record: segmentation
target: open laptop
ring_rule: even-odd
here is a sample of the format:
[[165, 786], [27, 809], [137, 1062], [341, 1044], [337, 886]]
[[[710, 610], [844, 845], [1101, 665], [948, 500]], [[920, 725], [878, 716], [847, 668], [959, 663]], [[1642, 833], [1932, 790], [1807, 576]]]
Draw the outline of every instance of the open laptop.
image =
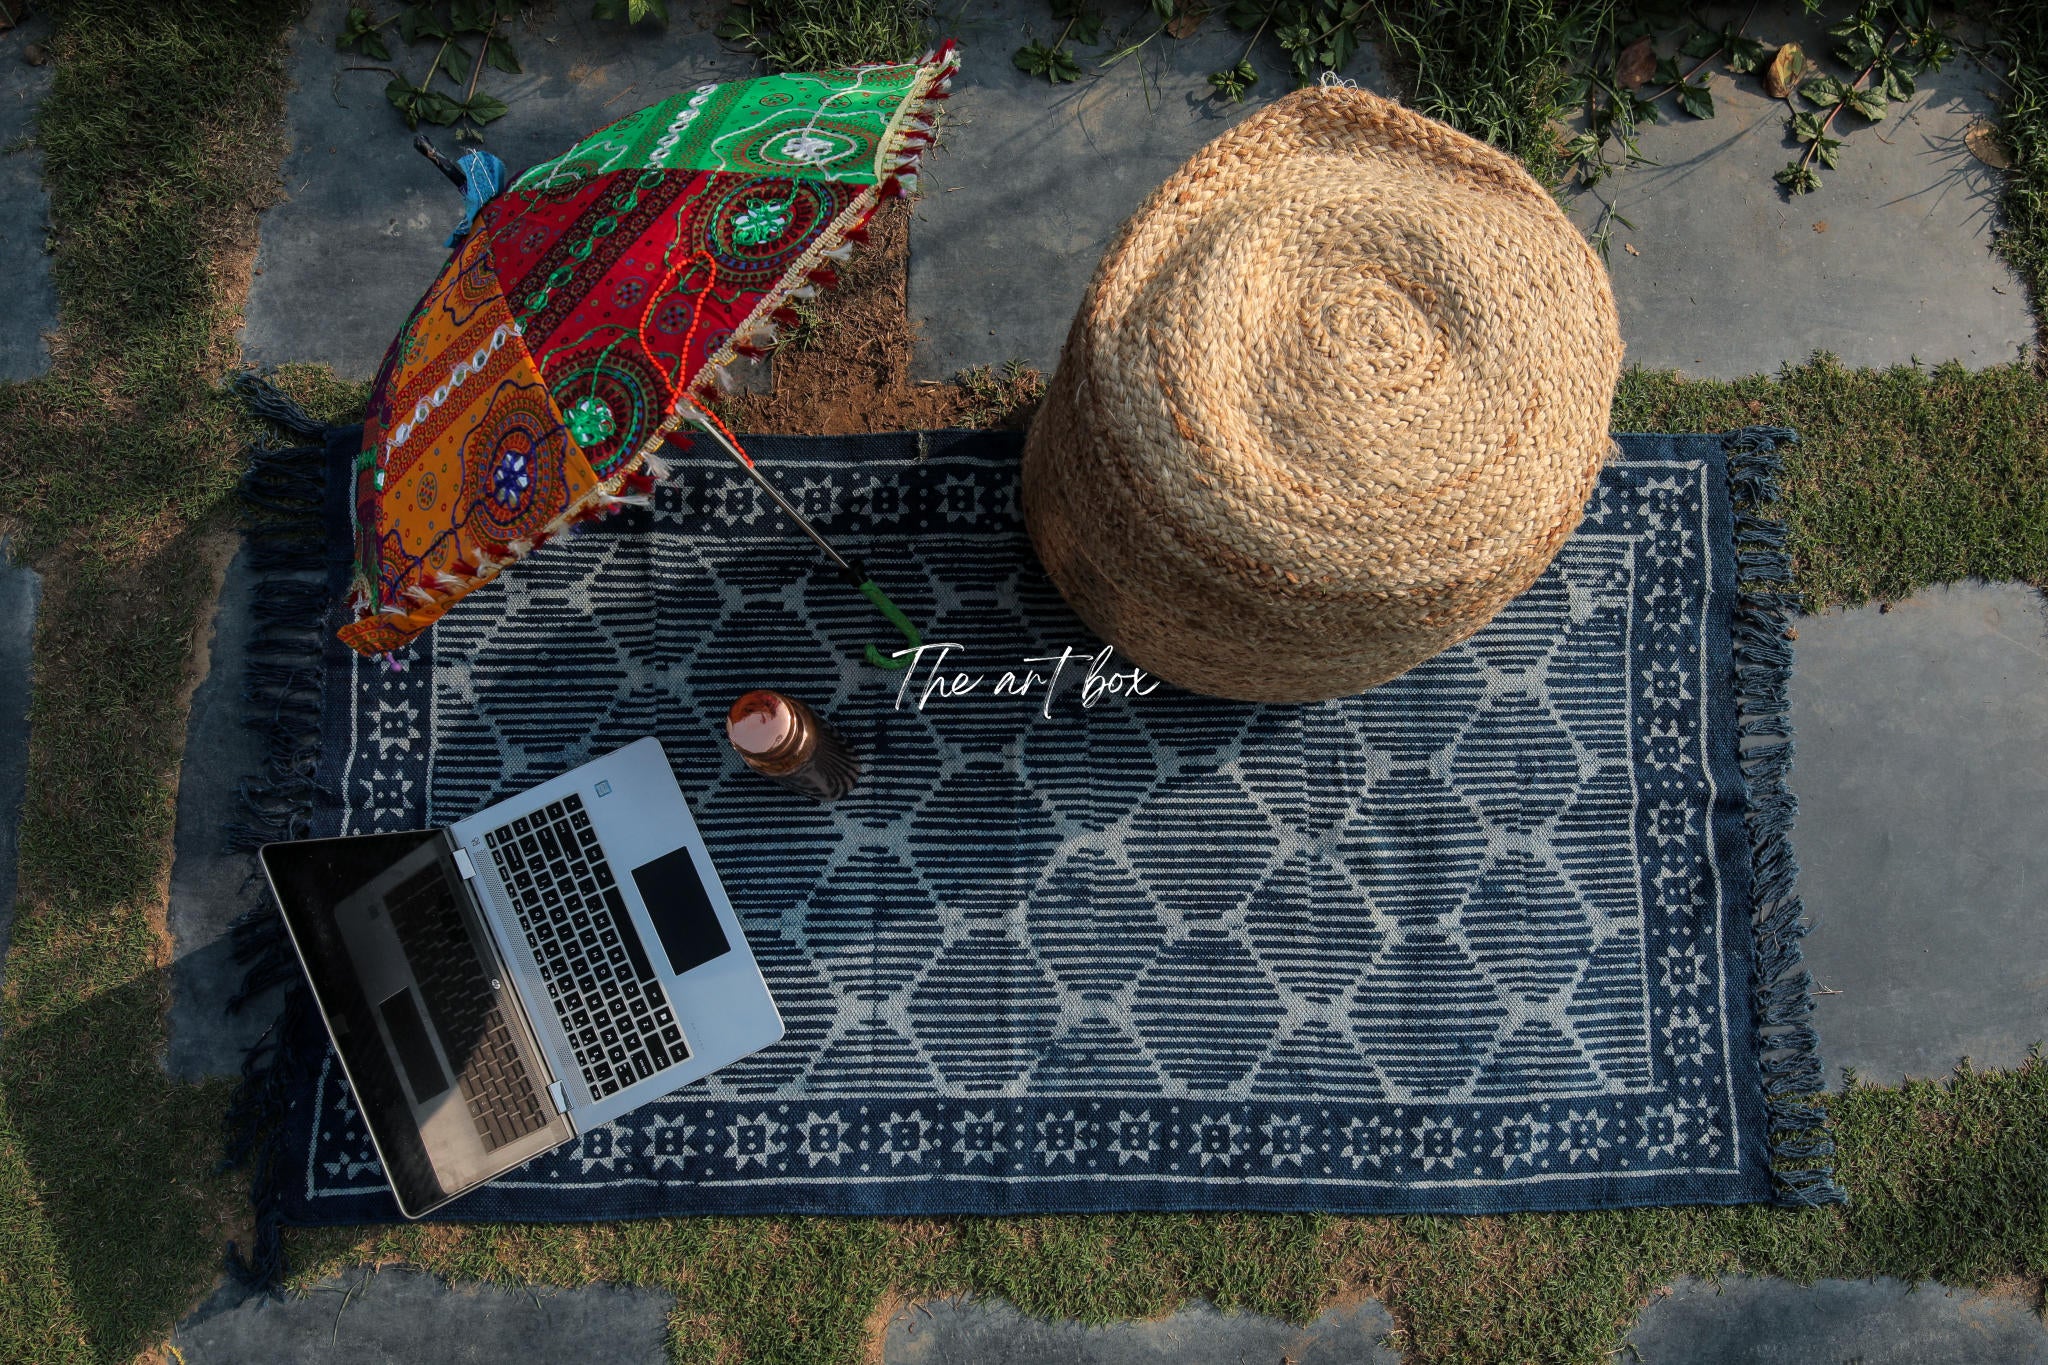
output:
[[415, 1219], [510, 1168], [778, 1040], [784, 1027], [658, 741], [646, 737], [443, 829], [268, 844], [260, 858], [403, 1215]]

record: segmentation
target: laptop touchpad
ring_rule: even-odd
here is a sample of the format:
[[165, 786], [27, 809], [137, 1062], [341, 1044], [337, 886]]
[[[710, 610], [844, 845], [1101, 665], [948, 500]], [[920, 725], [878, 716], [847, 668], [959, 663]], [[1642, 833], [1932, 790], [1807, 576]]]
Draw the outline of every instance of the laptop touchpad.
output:
[[673, 971], [679, 976], [730, 951], [729, 943], [699, 879], [689, 848], [683, 847], [633, 870], [634, 881], [659, 935]]

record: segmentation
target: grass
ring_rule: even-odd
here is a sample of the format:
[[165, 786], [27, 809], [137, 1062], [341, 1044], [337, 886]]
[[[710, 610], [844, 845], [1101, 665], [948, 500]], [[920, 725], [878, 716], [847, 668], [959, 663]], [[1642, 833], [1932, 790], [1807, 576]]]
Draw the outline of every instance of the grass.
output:
[[1409, 1362], [1602, 1361], [1611, 1356], [1646, 1299], [1673, 1277], [1766, 1274], [1801, 1279], [1887, 1275], [2001, 1289], [2034, 1298], [2048, 1269], [2048, 1068], [2036, 1060], [2007, 1073], [1959, 1072], [1950, 1082], [1851, 1088], [1831, 1101], [1851, 1205], [1796, 1213], [1761, 1207], [1656, 1209], [1519, 1217], [1338, 1219], [1308, 1215], [1138, 1215], [920, 1220], [714, 1218], [558, 1227], [454, 1225], [294, 1232], [287, 1243], [305, 1281], [354, 1263], [406, 1263], [452, 1277], [502, 1284], [613, 1281], [674, 1291], [674, 1354], [686, 1362], [742, 1358], [757, 1365], [826, 1365], [863, 1360], [880, 1312], [905, 1299], [965, 1292], [1004, 1296], [1030, 1314], [1098, 1322], [1162, 1315], [1192, 1299], [1304, 1321], [1334, 1298], [1373, 1294], [1387, 1304]]
[[930, 0], [753, 0], [730, 6], [719, 35], [757, 53], [770, 70], [805, 71], [841, 67], [864, 62], [913, 60], [932, 42]]
[[42, 568], [45, 590], [37, 637], [27, 796], [21, 813], [19, 885], [4, 987], [5, 1036], [0, 1036], [0, 1360], [123, 1360], [167, 1326], [211, 1281], [228, 1224], [244, 1215], [237, 1181], [213, 1176], [226, 1087], [173, 1085], [161, 1072], [167, 955], [161, 928], [187, 675], [228, 518], [239, 420], [214, 383], [235, 354], [231, 325], [246, 278], [254, 210], [267, 200], [278, 162], [284, 9], [219, 0], [59, 8], [49, 42], [58, 72], [38, 133], [51, 200], [63, 328], [47, 378], [0, 388], [0, 509], [20, 551]]
[[2003, 221], [1997, 238], [2000, 251], [2027, 285], [2036, 304], [2037, 323], [2044, 317], [2039, 302], [2048, 298], [2048, 9], [2029, 0], [2003, 0], [1989, 16], [2002, 36], [1996, 49], [2005, 62], [2002, 131], [2013, 161], [2001, 207]]
[[1614, 0], [1388, 0], [1377, 7], [1380, 47], [1409, 104], [1520, 158], [1543, 184], [1556, 186], [1568, 171], [1555, 127], [1573, 111], [1567, 95], [1572, 69], [1592, 47], [1593, 35], [1612, 33], [1617, 6]]
[[[187, 681], [218, 569], [243, 423], [217, 385], [236, 355], [232, 329], [248, 279], [254, 212], [273, 196], [290, 6], [219, 0], [71, 0], [54, 13], [57, 80], [37, 133], [52, 201], [63, 328], [48, 378], [0, 388], [0, 520], [44, 577], [18, 899], [0, 1017], [0, 1361], [125, 1361], [151, 1346], [214, 1280], [221, 1241], [247, 1213], [242, 1178], [212, 1174], [226, 1087], [173, 1085], [161, 1074], [167, 953], [162, 925]], [[1007, 1296], [1029, 1311], [1099, 1320], [1161, 1313], [1191, 1297], [1302, 1319], [1338, 1293], [1382, 1296], [1414, 1361], [1601, 1360], [1658, 1284], [1677, 1274], [1893, 1275], [2038, 1290], [2048, 1266], [2048, 1067], [1891, 1088], [1856, 1087], [1831, 1101], [1853, 1206], [1814, 1212], [1681, 1209], [1484, 1219], [1142, 1216], [949, 1220], [706, 1219], [586, 1226], [444, 1226], [295, 1233], [289, 1242], [306, 1275], [358, 1260], [406, 1260], [458, 1278], [569, 1285], [599, 1277], [674, 1291], [674, 1349], [682, 1359], [826, 1362], [861, 1358], [873, 1312], [905, 1296], [964, 1289]], [[1617, 427], [1697, 430], [1786, 421], [1807, 438], [1787, 462], [1787, 505], [1800, 584], [1816, 604], [1900, 597], [1923, 585], [1971, 575], [2048, 584], [2048, 387], [2028, 368], [1852, 371], [1822, 360], [1730, 385], [1633, 373], [1617, 398]], [[1396, 6], [1416, 44], [1405, 60], [1429, 107], [1537, 158], [1557, 11], [1522, 3]], [[2048, 279], [2047, 19], [2017, 3], [2004, 15], [2014, 59], [2009, 137], [2018, 155], [2001, 246], [2040, 294]], [[771, 60], [807, 65], [918, 47], [917, 12], [861, 0], [762, 3]], [[287, 383], [323, 415], [360, 406], [363, 388], [299, 369]], [[1012, 376], [980, 378], [993, 408]]]

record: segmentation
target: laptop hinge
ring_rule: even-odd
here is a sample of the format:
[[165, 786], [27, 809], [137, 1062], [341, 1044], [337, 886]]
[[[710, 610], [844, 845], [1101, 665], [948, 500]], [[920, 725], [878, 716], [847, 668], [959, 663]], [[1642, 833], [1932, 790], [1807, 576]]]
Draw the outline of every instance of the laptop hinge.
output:
[[549, 1083], [548, 1092], [558, 1113], [567, 1113], [569, 1108], [567, 1103], [565, 1088], [560, 1080]]
[[460, 874], [465, 881], [473, 880], [476, 874], [474, 865], [467, 851], [460, 847], [456, 847], [453, 853], [453, 859]]

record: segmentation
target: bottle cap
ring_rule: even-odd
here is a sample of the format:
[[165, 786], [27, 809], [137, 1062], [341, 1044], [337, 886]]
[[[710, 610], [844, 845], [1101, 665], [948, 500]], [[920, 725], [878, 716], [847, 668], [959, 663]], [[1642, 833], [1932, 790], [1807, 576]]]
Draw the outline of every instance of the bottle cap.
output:
[[789, 742], [796, 729], [796, 717], [793, 711], [776, 692], [757, 690], [744, 694], [733, 705], [728, 714], [727, 726], [730, 742], [741, 752], [757, 756], [767, 755]]

